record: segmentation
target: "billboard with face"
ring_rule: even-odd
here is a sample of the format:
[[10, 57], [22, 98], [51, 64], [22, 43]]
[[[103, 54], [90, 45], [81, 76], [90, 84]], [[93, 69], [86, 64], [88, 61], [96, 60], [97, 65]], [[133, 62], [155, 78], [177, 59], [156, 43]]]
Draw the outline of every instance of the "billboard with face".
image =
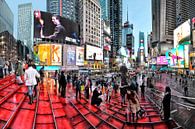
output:
[[189, 43], [190, 39], [190, 32], [191, 34], [190, 25], [190, 19], [188, 20], [179, 26], [174, 30], [174, 48], [176, 48], [178, 44], [184, 44], [182, 43], [187, 42], [189, 45], [190, 41]]
[[166, 59], [168, 60], [168, 65], [172, 67], [180, 68], [184, 68], [184, 46], [183, 45], [179, 45], [178, 47], [167, 51], [165, 55], [166, 55]]
[[60, 16], [49, 14], [51, 13], [44, 12], [37, 10], [35, 11], [34, 12], [34, 38], [43, 38], [55, 40], [62, 42], [69, 41], [71, 38], [72, 40], [70, 41], [78, 41], [79, 37], [79, 25], [76, 23]]

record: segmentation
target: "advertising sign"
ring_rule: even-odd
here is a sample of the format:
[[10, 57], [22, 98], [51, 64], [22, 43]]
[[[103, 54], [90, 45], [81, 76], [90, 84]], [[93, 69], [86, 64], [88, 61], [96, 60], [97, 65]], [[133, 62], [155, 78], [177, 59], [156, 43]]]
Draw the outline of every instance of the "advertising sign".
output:
[[95, 60], [93, 59], [98, 60], [103, 60], [103, 50], [100, 48], [89, 45], [86, 45], [86, 59], [89, 60]]
[[190, 42], [190, 19], [188, 20], [179, 26], [174, 30], [174, 48], [176, 48], [178, 44], [189, 44]]
[[168, 65], [168, 62], [165, 56], [159, 56], [161, 57], [157, 57], [157, 65]]
[[70, 40], [73, 41], [77, 41], [79, 38], [79, 28], [78, 24], [68, 19], [64, 18], [60, 16], [49, 14], [51, 13], [44, 12], [37, 10], [35, 11], [34, 12], [34, 38], [44, 38], [48, 39], [57, 40], [63, 42], [67, 39], [69, 40], [72, 39], [78, 39], [76, 40]]
[[76, 46], [70, 45], [64, 45], [63, 60], [63, 64], [64, 66], [69, 65], [76, 65]]
[[79, 66], [83, 66], [84, 64], [84, 48], [82, 47], [76, 47], [76, 65]]
[[184, 46], [183, 45], [179, 45], [178, 47], [167, 51], [165, 54], [166, 56], [167, 61], [168, 59], [168, 65], [172, 67], [180, 68], [184, 68]]
[[42, 43], [34, 45], [34, 53], [33, 51], [34, 56], [34, 60], [37, 65], [47, 65], [49, 66], [54, 65], [58, 66], [56, 65], [62, 65], [62, 46], [59, 44], [48, 44], [50, 43], [46, 44], [43, 43], [41, 44]]
[[189, 45], [184, 45], [184, 56], [185, 68], [189, 68]]
[[51, 44], [51, 61], [52, 65], [62, 65], [62, 55], [61, 57], [62, 53], [62, 45], [58, 44]]
[[51, 55], [50, 44], [39, 44], [38, 47], [38, 52], [40, 63], [40, 65], [51, 65]]
[[191, 52], [193, 53], [190, 53], [190, 62], [189, 66], [190, 70], [195, 70], [195, 53]]

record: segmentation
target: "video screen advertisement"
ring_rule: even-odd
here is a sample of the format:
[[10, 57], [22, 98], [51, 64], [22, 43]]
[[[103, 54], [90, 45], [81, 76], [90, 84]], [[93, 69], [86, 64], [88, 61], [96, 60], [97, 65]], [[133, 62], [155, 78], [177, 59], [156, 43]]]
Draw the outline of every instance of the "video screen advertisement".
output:
[[191, 43], [190, 40], [191, 29], [190, 28], [190, 19], [188, 20], [179, 26], [174, 30], [174, 48], [175, 48], [180, 44], [189, 44]]
[[76, 23], [70, 20], [57, 15], [49, 14], [51, 13], [44, 12], [37, 10], [35, 11], [34, 12], [34, 38], [44, 38], [48, 39], [57, 40], [61, 42], [65, 42], [67, 40], [73, 39], [70, 41], [78, 41], [79, 37], [79, 25]]
[[195, 53], [193, 52], [191, 53], [190, 54], [190, 60], [189, 69], [191, 70], [195, 70]]
[[70, 45], [64, 45], [64, 51], [63, 55], [64, 59], [64, 65], [76, 65], [76, 46]]
[[89, 45], [86, 45], [86, 59], [89, 60], [95, 60], [93, 59], [98, 60], [103, 60], [103, 49], [101, 49], [101, 48]]
[[167, 51], [165, 54], [166, 56], [167, 61], [168, 59], [168, 65], [171, 67], [180, 68], [184, 68], [184, 47], [183, 45], [179, 45], [178, 47]]
[[61, 66], [62, 64], [62, 46], [59, 44], [38, 44], [34, 45], [34, 50], [33, 54], [34, 52], [35, 63], [38, 65], [56, 66]]
[[76, 65], [79, 66], [84, 66], [84, 48], [82, 47], [76, 47]]
[[157, 57], [157, 65], [168, 65], [168, 61], [165, 56], [159, 56], [161, 57]]

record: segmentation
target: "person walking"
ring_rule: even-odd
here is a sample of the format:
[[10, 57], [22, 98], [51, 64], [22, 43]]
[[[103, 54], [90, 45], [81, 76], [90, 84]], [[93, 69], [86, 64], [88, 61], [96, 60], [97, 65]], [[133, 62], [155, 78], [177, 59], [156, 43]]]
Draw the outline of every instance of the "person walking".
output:
[[23, 74], [23, 70], [21, 61], [18, 59], [16, 64], [16, 68], [15, 72], [16, 76], [16, 83], [20, 85], [24, 83], [23, 82], [21, 78], [21, 77]]
[[66, 98], [66, 87], [67, 83], [64, 73], [64, 71], [61, 71], [61, 73], [60, 77], [61, 75], [60, 79], [59, 83], [60, 81], [61, 92], [61, 96], [65, 98]]
[[138, 119], [138, 115], [141, 108], [140, 107], [139, 99], [138, 98], [138, 94], [137, 96], [136, 91], [130, 90], [128, 88], [127, 93], [127, 99], [129, 107], [132, 113], [132, 121], [135, 122], [135, 115], [137, 120]]
[[89, 88], [91, 84], [90, 83], [89, 77], [87, 77], [85, 83], [85, 95], [86, 99], [89, 99]]
[[165, 94], [162, 102], [163, 106], [164, 120], [169, 120], [170, 116], [170, 107], [171, 95], [171, 91], [170, 87], [167, 86], [165, 89]]
[[29, 103], [30, 104], [34, 103], [33, 102], [33, 89], [34, 87], [37, 83], [36, 77], [39, 78], [40, 78], [40, 74], [37, 72], [38, 71], [34, 69], [31, 64], [28, 64], [28, 66], [29, 66], [27, 70], [25, 70], [24, 78], [26, 86], [28, 87], [28, 91], [29, 99], [30, 100]]
[[79, 95], [79, 99], [81, 99], [81, 92], [82, 78], [80, 77], [75, 77], [75, 80], [76, 78], [74, 85], [75, 83], [76, 89], [76, 100], [78, 100], [78, 93]]

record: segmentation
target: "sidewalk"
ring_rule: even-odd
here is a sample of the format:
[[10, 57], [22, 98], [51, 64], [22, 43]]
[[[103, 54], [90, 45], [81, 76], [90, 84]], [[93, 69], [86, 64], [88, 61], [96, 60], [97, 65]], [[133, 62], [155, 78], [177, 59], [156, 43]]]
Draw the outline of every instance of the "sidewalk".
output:
[[195, 87], [194, 83], [195, 85], [195, 80], [187, 79], [188, 85], [188, 96], [184, 96], [184, 86], [183, 88], [182, 83], [180, 86], [179, 81], [179, 79], [182, 77], [177, 77], [177, 82], [176, 80], [176, 76], [172, 76], [172, 79], [170, 75], [166, 74], [162, 74], [162, 78], [159, 82], [158, 80], [156, 84], [155, 84], [159, 89], [159, 84], [162, 84], [164, 88], [166, 86], [170, 86], [170, 87], [172, 90], [172, 94], [178, 96], [191, 97], [189, 98], [185, 98], [185, 100], [189, 102], [190, 103], [191, 103], [195, 104], [195, 99], [189, 99], [191, 98], [195, 98]]

